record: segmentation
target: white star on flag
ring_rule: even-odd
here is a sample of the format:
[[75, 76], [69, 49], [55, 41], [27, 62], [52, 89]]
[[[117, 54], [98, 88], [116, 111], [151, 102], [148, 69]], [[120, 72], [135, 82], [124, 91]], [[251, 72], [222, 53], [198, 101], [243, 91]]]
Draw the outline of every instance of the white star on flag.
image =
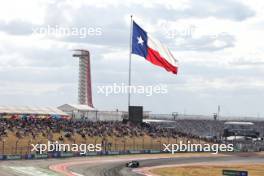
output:
[[144, 41], [143, 40], [141, 36], [139, 36], [138, 38], [137, 36], [138, 44], [141, 44], [143, 46]]

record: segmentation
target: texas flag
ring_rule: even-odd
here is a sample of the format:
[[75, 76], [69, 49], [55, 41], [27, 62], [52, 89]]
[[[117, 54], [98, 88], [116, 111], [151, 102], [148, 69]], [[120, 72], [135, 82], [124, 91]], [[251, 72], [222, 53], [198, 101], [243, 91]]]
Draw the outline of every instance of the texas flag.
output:
[[135, 54], [143, 57], [150, 62], [158, 66], [165, 68], [166, 70], [175, 74], [177, 74], [178, 70], [177, 61], [173, 56], [171, 52], [169, 51], [167, 47], [162, 44], [157, 40], [152, 37], [144, 30], [137, 24], [133, 21], [132, 45], [132, 54]]

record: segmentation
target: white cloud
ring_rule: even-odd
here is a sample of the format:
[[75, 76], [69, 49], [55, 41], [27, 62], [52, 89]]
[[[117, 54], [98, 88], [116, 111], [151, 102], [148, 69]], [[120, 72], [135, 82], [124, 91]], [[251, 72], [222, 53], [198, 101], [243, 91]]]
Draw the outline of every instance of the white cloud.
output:
[[[172, 0], [137, 1], [103, 0], [90, 1], [80, 0], [70, 0], [64, 1], [46, 0], [9, 0], [2, 3], [0, 7], [0, 81], [1, 87], [0, 104], [16, 103], [15, 97], [27, 97], [29, 101], [23, 101], [19, 103], [36, 103], [36, 97], [44, 104], [49, 103], [48, 98], [56, 97], [56, 103], [61, 104], [71, 100], [65, 98], [65, 94], [69, 94], [68, 98], [77, 97], [77, 92], [78, 61], [71, 59], [71, 49], [80, 48], [86, 48], [91, 51], [93, 69], [92, 67], [93, 82], [99, 83], [127, 81], [129, 26], [129, 15], [134, 14], [136, 20], [143, 28], [169, 46], [175, 56], [180, 61], [179, 76], [172, 75], [161, 68], [152, 65], [140, 57], [133, 57], [133, 65], [132, 82], [148, 84], [159, 83], [167, 83], [171, 88], [167, 98], [157, 97], [161, 102], [180, 100], [176, 103], [178, 107], [187, 108], [190, 113], [211, 113], [211, 107], [220, 103], [230, 106], [236, 113], [240, 114], [240, 107], [244, 107], [241, 103], [246, 94], [250, 102], [257, 102], [261, 105], [261, 99], [257, 99], [255, 94], [264, 88], [264, 84], [262, 80], [264, 63], [263, 38], [264, 21], [263, 12], [264, 3], [260, 1], [235, 1], [231, 0], [217, 1], [207, 0], [203, 1], [187, 0], [176, 1]], [[32, 35], [32, 27], [38, 27], [47, 25], [102, 27], [102, 36], [82, 39], [75, 37], [58, 38], [51, 36]], [[175, 106], [158, 106], [147, 99], [138, 97], [134, 99], [154, 111], [165, 112], [175, 111]], [[122, 97], [118, 103], [112, 98], [105, 102], [95, 101], [98, 108], [122, 106]], [[262, 107], [254, 103], [246, 110], [242, 109], [244, 114], [252, 114], [256, 111], [262, 112]], [[179, 32], [172, 38], [166, 37], [168, 31]], [[230, 102], [230, 97], [234, 94], [238, 97]], [[104, 99], [95, 93], [95, 99]], [[198, 102], [195, 108], [193, 102]], [[58, 94], [61, 90], [62, 94]]]
[[6, 21], [10, 21], [15, 19], [19, 19], [23, 21], [26, 21], [31, 22], [35, 24], [39, 24], [43, 23], [45, 14], [46, 3], [45, 0], [26, 0], [22, 1], [18, 0], [7, 0], [9, 1], [2, 2], [0, 8], [0, 19]]

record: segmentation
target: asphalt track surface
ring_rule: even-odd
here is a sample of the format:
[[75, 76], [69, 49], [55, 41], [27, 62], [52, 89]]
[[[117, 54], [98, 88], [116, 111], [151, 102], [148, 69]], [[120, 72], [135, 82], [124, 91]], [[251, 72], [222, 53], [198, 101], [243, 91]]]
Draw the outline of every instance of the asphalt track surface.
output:
[[[192, 157], [188, 158], [184, 157], [176, 158], [171, 158], [153, 159], [141, 160], [140, 163], [140, 168], [136, 170], [140, 170], [141, 167], [142, 168], [149, 168], [154, 166], [167, 165], [187, 164], [204, 163], [208, 164], [209, 162], [210, 164], [217, 163], [227, 163], [225, 164], [232, 163], [264, 163], [264, 158], [248, 157], [244, 157], [235, 156], [231, 157]], [[118, 162], [116, 163], [107, 163], [103, 165], [92, 166], [82, 165], [70, 167], [70, 171], [71, 170], [82, 175], [89, 176], [141, 176], [144, 174], [139, 174], [132, 171], [136, 169], [133, 169], [125, 167], [125, 163], [123, 162]]]
[[[76, 158], [59, 159], [39, 160], [15, 161], [0, 161], [0, 176], [59, 176], [63, 175], [72, 176], [139, 176], [143, 174], [147, 175], [144, 171], [144, 169], [148, 169], [152, 167], [159, 166], [181, 165], [196, 164], [224, 164], [228, 165], [230, 163], [244, 163], [249, 164], [260, 163], [264, 164], [264, 155], [254, 154], [247, 154], [217, 155], [196, 155], [182, 156], [180, 155], [176, 157], [169, 155], [162, 155], [162, 156], [153, 154], [155, 155], [141, 155], [119, 156]], [[139, 160], [141, 166], [137, 169], [133, 169], [125, 167], [125, 163], [134, 159]]]

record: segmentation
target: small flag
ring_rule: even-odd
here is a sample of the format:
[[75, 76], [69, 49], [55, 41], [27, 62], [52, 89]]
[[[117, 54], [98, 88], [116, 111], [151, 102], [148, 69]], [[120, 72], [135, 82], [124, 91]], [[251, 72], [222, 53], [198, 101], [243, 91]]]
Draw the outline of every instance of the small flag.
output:
[[147, 60], [155, 65], [165, 68], [166, 70], [175, 74], [177, 74], [178, 70], [177, 60], [174, 58], [172, 54], [166, 46], [162, 44], [157, 40], [152, 37], [137, 24], [133, 21], [132, 43], [132, 54], [135, 54], [143, 57]]

